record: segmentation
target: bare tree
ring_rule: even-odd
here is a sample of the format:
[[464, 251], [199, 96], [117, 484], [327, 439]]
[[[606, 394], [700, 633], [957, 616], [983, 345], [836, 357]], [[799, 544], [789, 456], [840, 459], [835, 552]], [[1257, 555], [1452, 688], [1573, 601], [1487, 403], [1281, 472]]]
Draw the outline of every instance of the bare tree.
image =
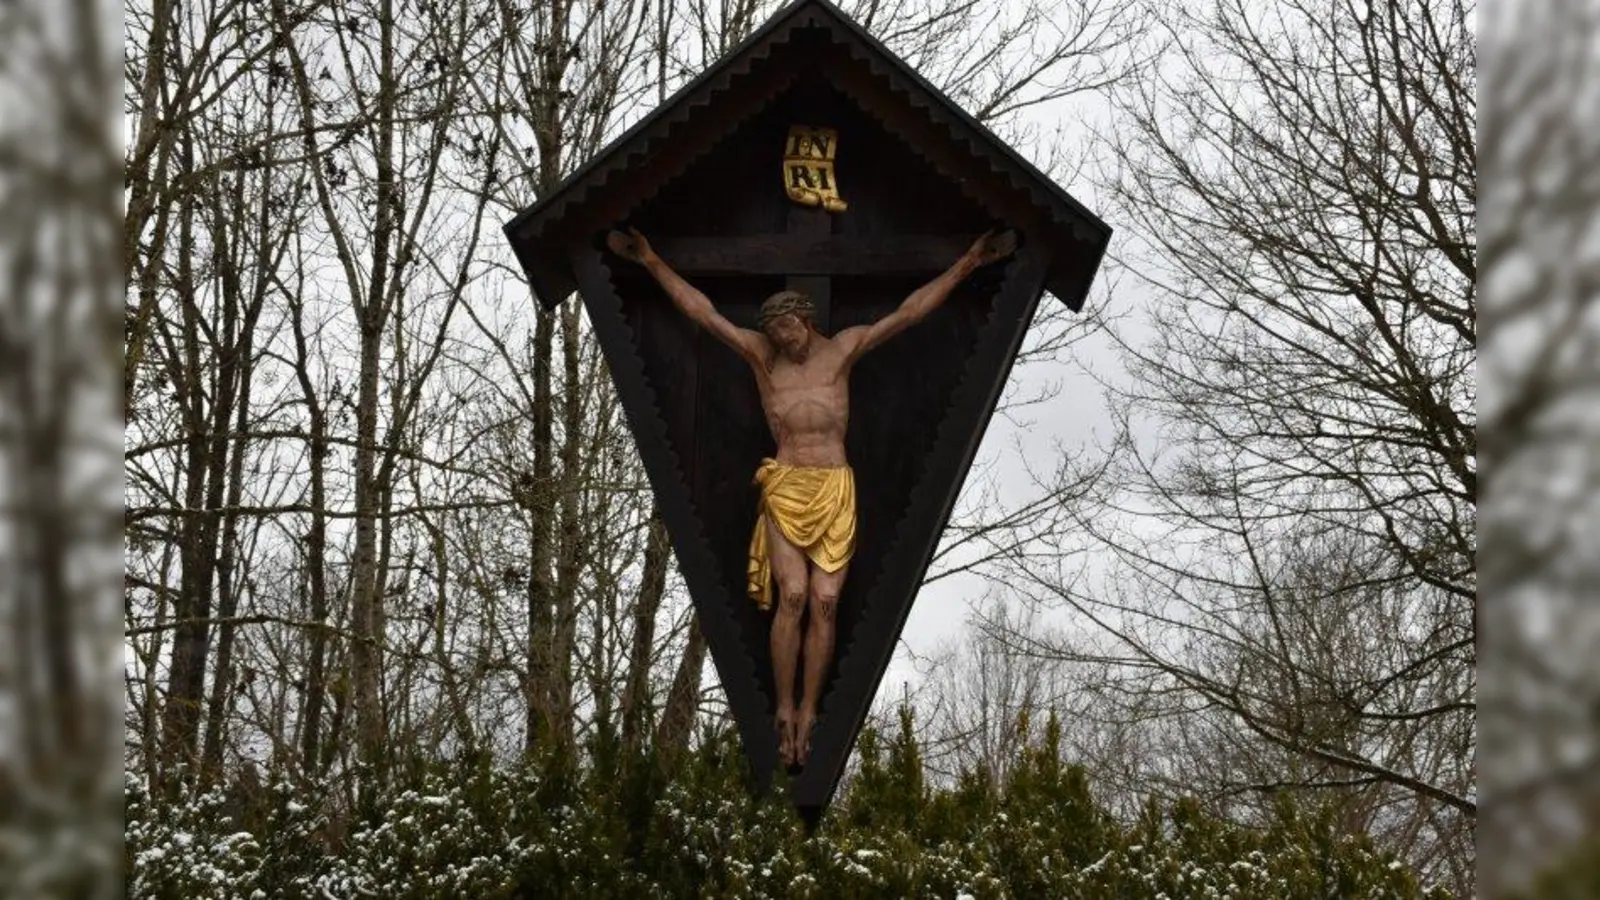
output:
[[1118, 259], [1150, 291], [1149, 313], [1112, 329], [1129, 374], [1110, 389], [1122, 434], [1108, 452], [1117, 460], [1093, 495], [1070, 510], [1080, 541], [1038, 555], [1019, 550], [1006, 576], [1031, 598], [1072, 612], [1094, 638], [1019, 639], [1025, 652], [1121, 669], [1102, 713], [1149, 724], [1169, 748], [1154, 773], [1233, 805], [1248, 794], [1290, 789], [1344, 797], [1354, 826], [1376, 830], [1427, 874], [1464, 891], [1471, 883], [1476, 697], [1476, 61], [1470, 4], [1442, 1], [1381, 5], [1351, 2], [1158, 6], [1172, 49], [1153, 79], [1131, 83], [1121, 96], [1107, 187], [1135, 234]]
[[[438, 543], [415, 523], [420, 512], [445, 506], [434, 490], [454, 451], [431, 440], [423, 419], [436, 409], [430, 386], [452, 340], [453, 313], [486, 266], [477, 253], [487, 226], [488, 183], [499, 179], [497, 144], [471, 140], [479, 61], [499, 58], [497, 34], [482, 30], [484, 8], [424, 6], [413, 17], [379, 5], [278, 5], [261, 21], [224, 6], [200, 28], [175, 27], [172, 57], [207, 56], [207, 105], [182, 118], [174, 166], [208, 202], [177, 204], [170, 240], [158, 247], [152, 232], [140, 242], [135, 281], [152, 299], [132, 317], [152, 336], [149, 353], [133, 363], [135, 412], [129, 446], [130, 634], [146, 686], [165, 672], [169, 690], [131, 692], [143, 724], [160, 704], [170, 751], [147, 759], [193, 757], [201, 697], [208, 707], [204, 759], [215, 772], [228, 745], [314, 774], [344, 756], [343, 736], [357, 734], [361, 760], [381, 769], [390, 724], [386, 677], [408, 684], [417, 676], [410, 588], [418, 557]], [[392, 631], [385, 620], [392, 602], [402, 602], [404, 621]], [[448, 501], [458, 506], [495, 503], [469, 491]], [[245, 30], [240, 43], [189, 44]], [[393, 648], [405, 664], [386, 672], [381, 658]], [[181, 417], [162, 403], [173, 390]], [[165, 546], [171, 542], [186, 548], [176, 560]]]
[[1593, 237], [1600, 203], [1600, 144], [1595, 131], [1596, 38], [1600, 35], [1600, 7], [1584, 3], [1521, 7], [1496, 3], [1479, 28], [1485, 43], [1483, 87], [1486, 203], [1484, 293], [1490, 335], [1483, 363], [1484, 453], [1490, 469], [1486, 485], [1482, 666], [1485, 690], [1480, 767], [1486, 812], [1479, 832], [1482, 895], [1496, 897], [1521, 884], [1584, 835], [1600, 831], [1600, 671], [1593, 651], [1600, 629], [1594, 593], [1600, 575], [1591, 552], [1597, 512], [1593, 448], [1600, 429], [1592, 410], [1600, 375], [1600, 324], [1594, 302], [1600, 295], [1600, 256]]
[[116, 633], [117, 477], [111, 459], [117, 418], [117, 340], [123, 324], [118, 246], [120, 215], [115, 11], [103, 4], [21, 2], [0, 6], [0, 886], [6, 896], [115, 896], [119, 893], [116, 702], [103, 688], [119, 664]]
[[931, 708], [923, 711], [926, 733], [919, 742], [930, 772], [950, 780], [962, 772], [981, 773], [995, 784], [1004, 784], [1036, 724], [1042, 727], [1046, 717], [1065, 699], [1064, 667], [1049, 661], [1037, 661], [1014, 651], [1006, 636], [1037, 632], [1037, 609], [1020, 608], [999, 595], [992, 595], [969, 620], [967, 637], [938, 654], [927, 689], [932, 696]]
[[[1284, 5], [1263, 23], [1242, 3], [1223, 4], [1210, 19], [1173, 10], [1167, 21], [1186, 30], [1176, 57], [1183, 73], [1128, 98], [1128, 131], [1117, 147], [1119, 207], [1149, 247], [1155, 340], [1129, 350], [1136, 383], [1126, 401], [1162, 413], [1190, 449], [1174, 465], [1187, 493], [1241, 492], [1268, 511], [1314, 496], [1311, 509], [1326, 519], [1391, 549], [1400, 576], [1445, 592], [1469, 608], [1475, 597], [1475, 466], [1476, 230], [1475, 53], [1466, 2], [1367, 7], [1353, 0], [1335, 7]], [[1227, 66], [1230, 79], [1205, 77]]]

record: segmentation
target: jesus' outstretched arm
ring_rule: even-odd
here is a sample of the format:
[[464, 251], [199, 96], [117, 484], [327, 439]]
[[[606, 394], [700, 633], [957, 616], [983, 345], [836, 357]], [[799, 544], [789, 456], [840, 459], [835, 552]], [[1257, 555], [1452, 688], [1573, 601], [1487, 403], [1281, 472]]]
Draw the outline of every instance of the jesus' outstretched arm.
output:
[[980, 236], [948, 269], [910, 294], [895, 311], [873, 323], [841, 330], [835, 338], [844, 345], [851, 362], [923, 319], [940, 306], [959, 285], [977, 269], [1009, 256], [1018, 246], [1015, 232], [1008, 230], [1003, 232], [990, 231]]

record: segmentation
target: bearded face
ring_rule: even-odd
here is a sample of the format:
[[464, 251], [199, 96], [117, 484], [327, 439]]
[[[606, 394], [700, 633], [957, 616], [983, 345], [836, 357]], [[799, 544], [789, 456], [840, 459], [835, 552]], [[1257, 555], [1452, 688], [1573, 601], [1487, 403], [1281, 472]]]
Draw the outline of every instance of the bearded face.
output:
[[812, 330], [809, 324], [798, 315], [791, 313], [776, 317], [767, 323], [765, 330], [768, 337], [780, 354], [794, 362], [803, 362], [808, 354]]

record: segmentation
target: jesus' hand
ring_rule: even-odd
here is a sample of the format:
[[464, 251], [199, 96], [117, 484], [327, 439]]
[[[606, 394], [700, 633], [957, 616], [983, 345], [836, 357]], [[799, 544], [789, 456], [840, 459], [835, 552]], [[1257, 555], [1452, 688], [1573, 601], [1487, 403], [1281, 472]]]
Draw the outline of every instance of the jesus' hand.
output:
[[980, 236], [967, 251], [967, 256], [980, 267], [997, 261], [1011, 255], [1016, 249], [1018, 244], [1016, 232], [1008, 229], [1002, 232], [992, 230]]
[[609, 232], [606, 239], [607, 246], [616, 254], [637, 263], [645, 263], [654, 254], [646, 237], [636, 229], [630, 227], [627, 233], [615, 230]]

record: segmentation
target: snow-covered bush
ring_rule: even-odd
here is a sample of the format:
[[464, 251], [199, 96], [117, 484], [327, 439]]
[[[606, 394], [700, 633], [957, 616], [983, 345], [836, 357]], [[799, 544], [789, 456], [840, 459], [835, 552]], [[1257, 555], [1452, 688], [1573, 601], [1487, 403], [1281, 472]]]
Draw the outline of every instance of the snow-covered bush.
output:
[[810, 836], [776, 791], [753, 800], [736, 737], [711, 735], [666, 779], [650, 758], [583, 765], [490, 766], [484, 760], [393, 765], [387, 786], [369, 790], [359, 802], [328, 785], [270, 780], [265, 789], [150, 794], [137, 778], [127, 779], [127, 891], [132, 898], [362, 898], [661, 897], [750, 898], [925, 897], [1213, 898], [1231, 900], [1338, 897], [1359, 900], [1439, 900], [1417, 886], [1411, 872], [1358, 835], [1344, 834], [1328, 809], [1300, 806], [1286, 796], [1264, 827], [1247, 828], [1208, 816], [1197, 803], [1149, 804], [1140, 820], [1121, 825], [1095, 803], [1082, 769], [1063, 763], [1053, 725], [1026, 748], [1002, 785], [971, 772], [947, 789], [926, 785], [909, 716], [891, 739], [862, 735], [860, 771], [817, 832]]
[[222, 811], [226, 800], [220, 790], [196, 794], [180, 781], [171, 797], [153, 797], [141, 779], [130, 773], [125, 775], [126, 818], [124, 847], [128, 896], [136, 898], [178, 898], [205, 897], [220, 900], [264, 900], [268, 895], [260, 889], [261, 846], [254, 834], [238, 828], [231, 817]]

